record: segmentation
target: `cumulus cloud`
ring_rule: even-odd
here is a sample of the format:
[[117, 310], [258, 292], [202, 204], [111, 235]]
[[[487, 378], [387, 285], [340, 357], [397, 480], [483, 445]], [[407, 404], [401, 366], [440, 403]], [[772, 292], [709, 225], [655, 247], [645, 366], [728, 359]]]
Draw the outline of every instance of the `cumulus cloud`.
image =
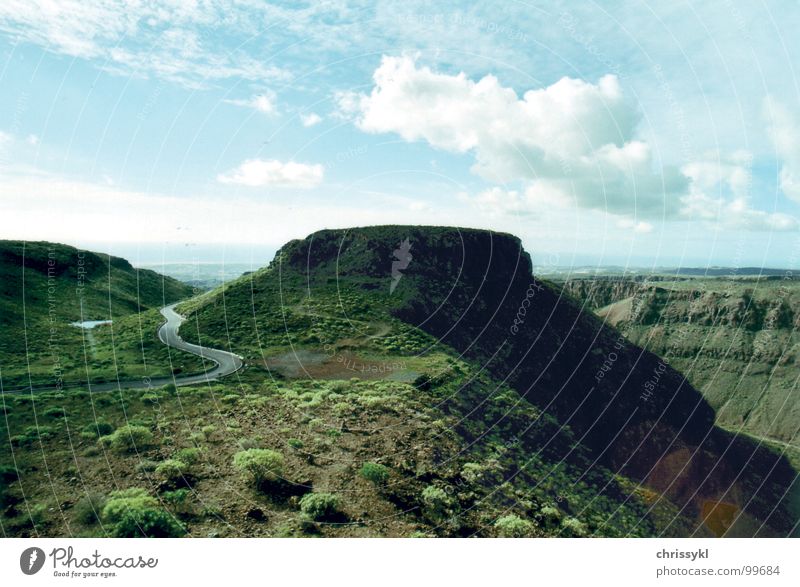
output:
[[459, 199], [477, 206], [483, 212], [493, 216], [503, 214], [511, 214], [524, 215], [530, 213], [530, 207], [526, 200], [525, 195], [516, 190], [507, 190], [496, 186], [481, 192], [474, 196], [471, 196], [466, 193], [459, 193]]
[[687, 192], [688, 180], [677, 167], [667, 166], [656, 171], [650, 145], [633, 137], [640, 116], [636, 108], [625, 99], [616, 76], [608, 75], [593, 83], [566, 77], [545, 88], [528, 91], [520, 98], [513, 89], [502, 86], [495, 76], [488, 75], [476, 82], [464, 74], [446, 75], [418, 65], [413, 58], [385, 56], [373, 76], [374, 86], [369, 94], [342, 93], [337, 96], [340, 111], [352, 116], [360, 130], [372, 133], [395, 132], [408, 141], [424, 140], [435, 148], [458, 153], [473, 153], [475, 160], [473, 171], [489, 180], [506, 182], [518, 180], [533, 182], [556, 198], [569, 198], [575, 205], [630, 216], [670, 217], [678, 214], [679, 196]]
[[752, 187], [752, 155], [743, 150], [726, 157], [717, 156], [685, 165], [681, 170], [691, 181], [689, 193], [681, 198], [682, 206], [681, 215], [687, 219], [713, 222], [720, 227], [756, 231], [782, 231], [797, 230], [798, 221], [793, 217], [783, 213], [771, 213], [755, 209], [750, 204], [750, 194]]
[[792, 200], [800, 202], [800, 122], [789, 110], [769, 96], [764, 102], [764, 114], [767, 124], [767, 129], [771, 140], [774, 146], [776, 154], [781, 161], [781, 166], [779, 178], [779, 185], [783, 193]]
[[245, 161], [231, 171], [218, 175], [218, 181], [227, 184], [237, 184], [254, 187], [270, 186], [277, 187], [289, 187], [307, 189], [319, 185], [323, 179], [324, 169], [321, 164], [309, 164], [293, 162], [283, 162], [276, 160], [250, 159]]
[[311, 127], [319, 123], [323, 120], [321, 116], [313, 112], [306, 114], [301, 114], [300, 117], [301, 122], [304, 127]]
[[250, 108], [266, 114], [272, 114], [276, 113], [275, 96], [274, 92], [266, 92], [247, 99], [227, 99], [223, 102], [242, 107]]

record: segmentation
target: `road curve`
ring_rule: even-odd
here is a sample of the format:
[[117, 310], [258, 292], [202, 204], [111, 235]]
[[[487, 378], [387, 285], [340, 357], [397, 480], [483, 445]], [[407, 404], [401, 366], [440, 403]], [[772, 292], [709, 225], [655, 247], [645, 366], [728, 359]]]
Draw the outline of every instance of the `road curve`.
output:
[[239, 355], [218, 349], [214, 349], [186, 342], [179, 336], [178, 331], [185, 318], [173, 310], [177, 304], [172, 304], [159, 310], [167, 321], [159, 327], [157, 334], [160, 341], [170, 347], [199, 356], [212, 362], [216, 365], [203, 373], [190, 375], [180, 375], [152, 378], [148, 377], [99, 383], [76, 382], [63, 384], [60, 388], [56, 386], [25, 387], [13, 389], [5, 389], [3, 393], [13, 394], [27, 392], [40, 392], [82, 387], [94, 392], [102, 392], [133, 389], [148, 389], [173, 384], [180, 386], [213, 381], [236, 372], [244, 366], [243, 360]]
[[234, 373], [243, 367], [244, 363], [240, 356], [230, 352], [206, 347], [186, 342], [179, 336], [178, 331], [185, 318], [174, 310], [176, 303], [160, 309], [161, 314], [165, 317], [166, 321], [158, 330], [158, 337], [160, 341], [170, 347], [196, 355], [216, 363], [216, 367], [197, 375], [177, 376], [172, 378], [177, 385], [183, 385], [217, 379]]

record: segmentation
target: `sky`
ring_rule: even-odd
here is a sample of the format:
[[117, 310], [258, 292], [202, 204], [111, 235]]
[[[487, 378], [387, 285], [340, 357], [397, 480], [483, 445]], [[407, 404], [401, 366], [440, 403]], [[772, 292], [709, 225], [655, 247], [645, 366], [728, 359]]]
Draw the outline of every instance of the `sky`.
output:
[[800, 9], [796, 2], [446, 2], [258, 2], [254, 0], [4, 0], [0, 5], [0, 238], [62, 242], [125, 256], [135, 262], [196, 260], [265, 263], [283, 243], [320, 229], [385, 224], [457, 225], [510, 232], [520, 236], [535, 265], [740, 266], [796, 267], [800, 254], [800, 151]]

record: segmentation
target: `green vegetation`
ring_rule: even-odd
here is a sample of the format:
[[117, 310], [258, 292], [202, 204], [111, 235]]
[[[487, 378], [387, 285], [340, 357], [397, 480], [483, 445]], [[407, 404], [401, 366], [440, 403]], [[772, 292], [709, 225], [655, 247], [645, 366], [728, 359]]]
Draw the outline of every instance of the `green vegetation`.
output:
[[378, 486], [382, 486], [388, 481], [389, 475], [389, 469], [383, 465], [371, 462], [367, 462], [362, 465], [360, 472], [361, 476]]
[[[508, 332], [525, 290], [508, 293], [510, 308], [497, 306], [509, 283], [492, 274], [483, 284], [485, 250], [476, 231], [454, 232], [435, 228], [415, 242], [414, 257], [426, 261], [409, 267], [393, 294], [389, 290], [391, 252], [404, 228], [377, 227], [378, 245], [360, 236], [340, 249], [339, 233], [319, 235], [311, 257], [301, 240], [285, 246], [273, 264], [180, 305], [193, 327], [182, 332], [184, 338], [241, 353], [250, 364], [234, 378], [204, 384], [95, 394], [81, 389], [4, 397], [6, 417], [0, 420], [0, 464], [9, 475], [1, 490], [0, 527], [5, 536], [307, 536], [677, 536], [713, 534], [701, 517], [701, 504], [679, 502], [645, 480], [652, 463], [627, 459], [641, 440], [640, 431], [653, 432], [658, 455], [673, 442], [667, 425], [662, 428], [645, 419], [625, 429], [618, 447], [608, 442], [638, 405], [621, 393], [623, 419], [587, 433], [581, 414], [563, 424], [586, 398], [600, 414], [603, 395], [586, 389], [619, 335], [570, 306], [554, 319], [540, 297], [516, 339]], [[711, 471], [722, 447], [735, 457], [756, 454], [748, 466], [734, 460], [720, 462], [745, 480], [734, 487], [748, 507], [742, 519], [767, 535], [778, 535], [790, 518], [781, 503], [767, 526], [759, 516], [776, 508], [779, 479], [752, 474], [754, 466], [770, 471], [772, 452], [747, 453], [752, 445], [732, 443], [706, 446], [696, 470]], [[590, 374], [557, 397], [564, 404], [543, 409], [576, 368], [576, 356], [585, 358]], [[504, 263], [519, 260], [510, 237], [494, 235], [494, 257]], [[520, 348], [533, 349], [529, 336], [541, 338], [528, 361], [506, 378]], [[452, 290], [450, 277], [461, 269], [462, 246], [473, 246], [458, 289]], [[576, 335], [587, 344], [584, 355], [566, 346]], [[617, 366], [642, 351], [626, 346]], [[674, 478], [674, 469], [664, 468], [651, 477]], [[694, 439], [680, 437], [674, 444], [691, 447]], [[661, 404], [637, 412], [662, 414]], [[527, 372], [541, 376], [533, 385], [523, 378]], [[694, 490], [690, 479], [680, 479], [688, 495]], [[677, 412], [672, 421], [685, 421], [689, 412]], [[454, 321], [461, 320], [452, 334], [442, 335]], [[732, 485], [727, 479], [713, 479], [723, 488]], [[644, 357], [649, 371], [658, 358]], [[137, 321], [147, 312], [123, 320]]]
[[316, 522], [335, 521], [341, 516], [341, 502], [338, 496], [328, 493], [310, 493], [303, 496], [300, 502], [300, 508], [303, 514], [309, 519]]
[[266, 449], [250, 448], [236, 453], [233, 460], [234, 466], [245, 474], [257, 487], [268, 481], [273, 481], [281, 476], [284, 462], [283, 455], [277, 451]]
[[[0, 241], [0, 363], [3, 367], [3, 383], [6, 391], [27, 385], [69, 387], [87, 381], [98, 382], [159, 377], [185, 372], [204, 371], [203, 361], [193, 355], [172, 353], [157, 339], [156, 331], [162, 320], [157, 308], [192, 294], [191, 288], [175, 280], [144, 269], [136, 269], [123, 259], [75, 249], [66, 245], [38, 242]], [[71, 325], [74, 321], [113, 320], [112, 324], [103, 325], [87, 330]], [[17, 360], [24, 354], [26, 361]]]
[[113, 525], [113, 535], [117, 537], [155, 537], [160, 538], [179, 537], [185, 534], [185, 530], [172, 515], [160, 508], [157, 500], [147, 494], [145, 490], [138, 488], [134, 488], [126, 490], [114, 492], [110, 495], [102, 513], [102, 520], [106, 523]]
[[521, 538], [533, 536], [533, 530], [534, 526], [532, 522], [525, 520], [514, 514], [510, 514], [502, 517], [497, 520], [494, 525], [497, 532], [498, 536], [506, 538]]
[[796, 366], [800, 359], [800, 335], [797, 330], [800, 313], [800, 281], [789, 275], [764, 277], [737, 277], [732, 275], [713, 278], [699, 277], [652, 276], [648, 279], [600, 278], [568, 281], [563, 287], [617, 328], [630, 340], [656, 353], [684, 373], [715, 410], [718, 424], [733, 431], [743, 431], [760, 438], [775, 441], [797, 459], [800, 442], [800, 403], [793, 399], [796, 383]]
[[188, 473], [188, 465], [182, 461], [175, 459], [169, 459], [162, 462], [156, 467], [155, 472], [156, 476], [166, 483], [174, 486], [185, 481]]
[[143, 426], [127, 425], [118, 429], [110, 435], [99, 437], [100, 444], [118, 451], [129, 452], [140, 451], [147, 448], [153, 444], [154, 437], [151, 431]]

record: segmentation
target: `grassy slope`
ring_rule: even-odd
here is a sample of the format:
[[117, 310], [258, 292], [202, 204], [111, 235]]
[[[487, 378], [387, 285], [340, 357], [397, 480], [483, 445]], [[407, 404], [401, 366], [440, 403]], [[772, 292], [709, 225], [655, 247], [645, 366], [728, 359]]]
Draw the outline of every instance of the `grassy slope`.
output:
[[622, 331], [628, 338], [660, 355], [685, 374], [704, 395], [716, 411], [718, 423], [727, 428], [796, 446], [800, 435], [800, 402], [796, 401], [797, 364], [800, 359], [800, 336], [797, 332], [797, 318], [800, 314], [800, 281], [780, 279], [690, 279], [670, 280], [647, 284], [627, 282], [627, 287], [616, 281], [599, 280], [593, 290], [578, 281], [568, 285], [568, 289], [591, 306], [596, 306], [599, 314]]
[[[419, 276], [408, 270], [394, 295], [388, 292], [389, 257], [366, 241], [356, 241], [351, 256], [337, 258], [327, 249], [308, 259], [319, 269], [309, 278], [288, 259], [300, 246], [291, 242], [272, 268], [261, 270], [179, 306], [191, 318], [181, 331], [185, 338], [232, 349], [245, 356], [251, 366], [233, 379], [215, 385], [112, 396], [47, 395], [37, 399], [36, 416], [22, 397], [11, 403], [8, 429], [0, 434], [11, 439], [1, 464], [17, 466], [21, 478], [3, 494], [3, 531], [10, 535], [101, 535], [114, 529], [85, 515], [87, 493], [101, 500], [116, 488], [143, 487], [194, 536], [384, 535], [497, 536], [507, 531], [499, 520], [513, 513], [525, 535], [705, 535], [727, 531], [730, 521], [712, 511], [679, 510], [658, 492], [612, 472], [573, 432], [493, 375], [481, 355], [464, 355], [398, 317], [397, 309], [421, 301], [419, 292], [448, 296], [447, 270], [458, 270], [457, 260], [436, 268], [420, 253], [417, 267], [431, 267], [431, 275]], [[275, 449], [284, 455], [283, 483], [258, 490], [231, 466], [234, 452], [251, 447]], [[93, 438], [75, 434], [99, 418], [117, 426], [134, 421], [155, 434], [153, 444], [128, 453], [107, 450]], [[343, 515], [332, 523], [310, 523], [299, 510], [299, 497], [308, 490], [338, 494]], [[186, 479], [176, 484], [157, 473], [156, 465], [190, 447], [200, 448], [200, 458], [185, 469]], [[364, 462], [379, 462], [390, 469], [386, 485], [376, 486], [358, 475]], [[746, 512], [737, 518], [738, 534], [751, 535], [764, 527]], [[453, 231], [424, 229], [434, 247], [445, 246]], [[396, 243], [396, 228], [372, 229], [372, 234]], [[174, 489], [181, 484], [190, 487], [189, 494], [176, 503]], [[488, 293], [476, 302], [490, 310], [494, 301]], [[498, 348], [482, 340], [480, 352], [490, 354]], [[662, 463], [666, 479], [678, 478], [668, 470], [674, 461]], [[462, 301], [453, 297], [447, 311], [457, 310]], [[65, 407], [68, 419], [54, 415], [54, 408]], [[94, 411], [84, 408], [91, 399]]]
[[[155, 331], [160, 320], [155, 308], [191, 295], [191, 287], [148, 270], [136, 270], [124, 259], [78, 250], [65, 245], [36, 242], [0, 241], [0, 371], [4, 388], [8, 389], [33, 383], [36, 387], [86, 381], [88, 376], [93, 381], [103, 381], [117, 378], [166, 375], [172, 370], [166, 350], [156, 339]], [[90, 332], [73, 327], [69, 323], [81, 320], [115, 320], [113, 325], [100, 327]], [[199, 370], [203, 367], [198, 360], [181, 357], [178, 369]], [[145, 312], [141, 317], [133, 318], [138, 312]]]
[[[317, 283], [309, 299], [301, 275], [266, 269], [180, 306], [191, 318], [181, 333], [188, 339], [197, 327], [201, 341], [235, 348], [255, 364], [231, 382], [148, 394], [128, 393], [125, 400], [111, 396], [50, 395], [37, 399], [37, 415], [54, 406], [66, 408], [68, 419], [39, 416], [39, 435], [27, 399], [14, 400], [8, 432], [21, 478], [6, 495], [5, 533], [12, 535], [100, 535], [110, 530], [99, 523], [86, 523], [73, 493], [107, 493], [118, 488], [141, 487], [158, 497], [193, 535], [468, 536], [502, 535], [496, 521], [511, 514], [521, 519], [526, 536], [687, 534], [694, 526], [669, 504], [597, 463], [569, 430], [433, 338], [388, 313], [395, 300], [347, 283]], [[285, 457], [284, 477], [292, 490], [256, 491], [232, 466], [232, 455], [244, 446], [278, 449]], [[133, 421], [155, 431], [156, 440], [137, 454], [106, 451], [94, 440], [75, 434], [97, 418], [117, 426]], [[203, 456], [190, 470], [192, 494], [179, 508], [169, 502], [171, 488], [154, 472], [156, 464], [193, 445], [200, 448]], [[344, 517], [337, 523], [309, 524], [298, 511], [298, 496], [311, 489], [340, 495]], [[358, 475], [363, 462], [378, 462], [390, 469], [387, 485], [378, 487]], [[295, 368], [300, 358], [311, 376]], [[82, 409], [92, 398], [95, 412]], [[46, 468], [51, 467], [50, 482], [43, 482]]]

